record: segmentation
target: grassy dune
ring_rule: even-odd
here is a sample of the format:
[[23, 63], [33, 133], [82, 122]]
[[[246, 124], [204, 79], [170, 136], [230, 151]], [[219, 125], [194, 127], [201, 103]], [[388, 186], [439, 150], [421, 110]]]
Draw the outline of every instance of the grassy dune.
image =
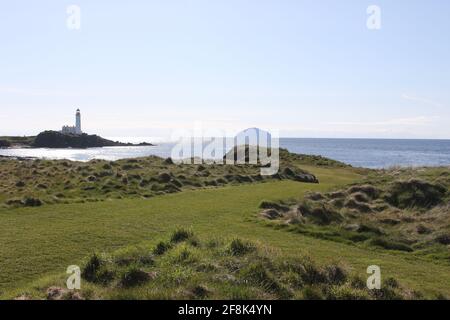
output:
[[[202, 243], [217, 238], [226, 243], [237, 237], [269, 247], [284, 259], [302, 258], [306, 255], [311, 256], [319, 264], [341, 263], [354, 276], [366, 277], [365, 271], [368, 265], [380, 265], [384, 278], [393, 277], [412, 290], [419, 290], [427, 297], [434, 297], [439, 294], [450, 295], [450, 264], [414, 256], [406, 252], [386, 250], [374, 247], [361, 247], [356, 245], [320, 239], [290, 230], [291, 232], [274, 227], [258, 217], [260, 201], [301, 201], [307, 192], [318, 192], [325, 193], [342, 188], [348, 184], [360, 182], [365, 178], [360, 171], [345, 167], [302, 164], [301, 168], [312, 173], [318, 177], [320, 184], [303, 183], [289, 180], [237, 185], [226, 185], [218, 188], [210, 187], [157, 196], [147, 199], [138, 198], [124, 199], [107, 199], [101, 202], [89, 202], [45, 205], [38, 207], [0, 208], [0, 298], [12, 298], [26, 294], [36, 297], [42, 297], [50, 285], [63, 285], [64, 273], [68, 265], [82, 265], [86, 258], [96, 252], [110, 253], [128, 246], [152, 248], [159, 242], [168, 238], [177, 227], [190, 227]], [[144, 293], [130, 293], [130, 297], [150, 297]], [[122, 294], [127, 295], [125, 291], [110, 294]]]
[[0, 158], [0, 205], [8, 208], [40, 206], [46, 204], [58, 204], [77, 203], [101, 201], [111, 199], [136, 198], [148, 198], [165, 194], [202, 188], [280, 180], [287, 180], [316, 182], [316, 178], [301, 168], [303, 164], [313, 163], [337, 166], [343, 166], [339, 162], [308, 156], [294, 156], [283, 150], [279, 174], [272, 176], [260, 176], [260, 167], [256, 165], [242, 165], [190, 164], [176, 165], [170, 158], [164, 159], [154, 156], [142, 158], [113, 161], [95, 160], [85, 163], [81, 162], [42, 160], [20, 160], [4, 158]]
[[353, 184], [342, 189], [327, 193], [310, 192], [301, 201], [285, 202], [263, 202], [260, 206], [262, 210], [261, 217], [273, 222], [267, 225], [318, 238], [364, 247], [378, 247], [387, 250], [403, 251], [424, 258], [446, 264], [450, 264], [450, 209], [449, 205], [450, 195], [448, 191], [450, 185], [449, 170], [445, 168], [427, 168], [411, 169], [406, 168], [383, 171], [374, 171], [360, 183]]

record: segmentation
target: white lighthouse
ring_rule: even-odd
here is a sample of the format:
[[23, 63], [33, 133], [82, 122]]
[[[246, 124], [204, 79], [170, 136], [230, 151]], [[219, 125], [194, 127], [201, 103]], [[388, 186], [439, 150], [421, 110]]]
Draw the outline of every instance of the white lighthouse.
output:
[[76, 134], [80, 135], [82, 134], [81, 125], [81, 116], [80, 109], [77, 109], [76, 114], [76, 129], [75, 127]]
[[81, 116], [80, 109], [77, 109], [76, 112], [75, 126], [63, 126], [61, 132], [65, 134], [80, 135], [83, 133], [81, 129]]

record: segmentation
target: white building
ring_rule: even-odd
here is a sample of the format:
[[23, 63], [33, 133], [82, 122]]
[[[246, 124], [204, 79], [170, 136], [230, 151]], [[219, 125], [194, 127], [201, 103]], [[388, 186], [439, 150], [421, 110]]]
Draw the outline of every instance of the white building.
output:
[[79, 109], [77, 109], [76, 112], [76, 117], [75, 126], [63, 126], [61, 132], [61, 133], [68, 134], [80, 135], [83, 133], [81, 129], [81, 114]]

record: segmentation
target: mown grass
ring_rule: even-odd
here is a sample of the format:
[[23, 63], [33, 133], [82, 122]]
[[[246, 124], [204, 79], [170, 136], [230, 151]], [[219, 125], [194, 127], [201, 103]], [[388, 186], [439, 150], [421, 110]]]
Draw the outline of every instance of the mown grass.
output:
[[[272, 181], [262, 184], [250, 184], [188, 191], [145, 199], [127, 199], [98, 202], [60, 204], [30, 208], [0, 209], [0, 271], [0, 297], [6, 298], [20, 295], [25, 287], [34, 286], [33, 281], [42, 282], [47, 277], [64, 272], [69, 265], [80, 264], [94, 252], [112, 252], [125, 246], [144, 242], [154, 247], [164, 239], [169, 238], [176, 225], [194, 229], [197, 236], [202, 239], [214, 237], [229, 239], [237, 237], [262, 243], [279, 251], [282, 256], [289, 258], [311, 256], [319, 263], [327, 263], [338, 258], [347, 264], [352, 273], [364, 277], [367, 266], [375, 264], [381, 266], [384, 277], [394, 277], [410, 288], [422, 291], [426, 297], [432, 297], [439, 293], [450, 295], [450, 266], [437, 264], [424, 259], [412, 258], [405, 253], [357, 247], [307, 236], [294, 232], [283, 232], [268, 228], [262, 223], [254, 223], [261, 200], [274, 201], [282, 199], [301, 200], [307, 191], [326, 192], [360, 180], [361, 176], [351, 168], [332, 168], [301, 165], [318, 177], [321, 184], [309, 184], [290, 181]], [[163, 242], [161, 256], [172, 249], [170, 243]], [[126, 289], [122, 293], [126, 298]]]

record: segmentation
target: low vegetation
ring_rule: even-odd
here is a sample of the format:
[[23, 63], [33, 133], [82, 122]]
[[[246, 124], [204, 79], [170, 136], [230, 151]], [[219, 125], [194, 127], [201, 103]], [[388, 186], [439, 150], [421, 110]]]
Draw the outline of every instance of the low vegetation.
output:
[[178, 192], [185, 190], [278, 180], [290, 180], [317, 183], [316, 177], [301, 168], [300, 164], [288, 159], [282, 158], [282, 167], [280, 173], [274, 176], [260, 176], [260, 165], [225, 165], [219, 164], [175, 165], [172, 160], [153, 156], [144, 158], [113, 161], [94, 160], [86, 163], [60, 160], [32, 160], [0, 159], [0, 203], [7, 207], [32, 206], [39, 206], [45, 204], [84, 202], [90, 202], [111, 199], [134, 198], [148, 198], [159, 195]]
[[[151, 157], [110, 162], [97, 160], [86, 163], [65, 161], [13, 159], [0, 159], [0, 271], [0, 298], [36, 299], [210, 299], [221, 298], [252, 299], [388, 299], [445, 298], [450, 296], [449, 217], [448, 168], [426, 168], [379, 170], [357, 169], [338, 162], [320, 157], [294, 155], [281, 149], [281, 167], [278, 175], [269, 178], [259, 176], [260, 165], [221, 165], [217, 164], [177, 165], [170, 159]], [[381, 265], [384, 284], [381, 291], [368, 291], [365, 286], [367, 266]], [[82, 267], [82, 291], [72, 291], [65, 288], [66, 268], [75, 264]], [[172, 231], [176, 225], [193, 227]]]
[[259, 207], [263, 210], [260, 214], [263, 218], [275, 221], [275, 225], [283, 225], [289, 229], [316, 237], [335, 241], [407, 252], [413, 252], [450, 265], [450, 253], [448, 249], [450, 242], [450, 194], [448, 190], [450, 183], [450, 170], [445, 168], [420, 169], [397, 169], [374, 172], [363, 182], [330, 193], [308, 193], [301, 202], [281, 203], [276, 202], [268, 203], [263, 201]]
[[154, 253], [159, 248], [145, 245], [124, 248], [111, 254], [94, 254], [87, 258], [82, 268], [82, 281], [81, 290], [68, 290], [63, 286], [65, 277], [53, 277], [30, 289], [25, 290], [15, 298], [28, 299], [72, 300], [77, 299], [269, 299], [333, 299], [377, 300], [382, 299], [419, 299], [424, 296], [419, 292], [410, 290], [402, 286], [397, 280], [390, 278], [384, 280], [380, 290], [369, 290], [364, 279], [351, 274], [345, 265], [338, 263], [319, 265], [308, 257], [286, 259], [275, 250], [260, 244], [237, 238], [231, 240], [217, 239], [207, 239], [200, 241], [191, 230], [180, 229], [173, 233], [170, 240], [168, 249], [158, 255]]

